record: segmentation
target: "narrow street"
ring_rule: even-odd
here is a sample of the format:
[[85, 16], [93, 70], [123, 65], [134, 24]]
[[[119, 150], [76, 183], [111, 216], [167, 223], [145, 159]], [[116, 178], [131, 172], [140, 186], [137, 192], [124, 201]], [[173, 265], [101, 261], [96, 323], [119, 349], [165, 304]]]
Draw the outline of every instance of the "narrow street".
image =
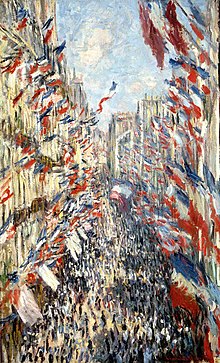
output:
[[[161, 251], [158, 240], [132, 214], [124, 215], [115, 204], [109, 203], [109, 190], [99, 180], [102, 196], [103, 218], [94, 222], [92, 230], [80, 236], [80, 244], [74, 259], [67, 249], [62, 265], [56, 275], [60, 283], [55, 293], [48, 287], [44, 287], [43, 320], [32, 327], [23, 326], [23, 335], [18, 355], [10, 362], [47, 362], [51, 363], [90, 362], [163, 362], [171, 358], [199, 354], [197, 343], [191, 329], [193, 323], [192, 318], [183, 310], [179, 309], [178, 316], [173, 309], [169, 295], [172, 268], [169, 261]], [[7, 345], [11, 343], [6, 341], [4, 354], [7, 355]], [[35, 289], [35, 294], [40, 294]]]

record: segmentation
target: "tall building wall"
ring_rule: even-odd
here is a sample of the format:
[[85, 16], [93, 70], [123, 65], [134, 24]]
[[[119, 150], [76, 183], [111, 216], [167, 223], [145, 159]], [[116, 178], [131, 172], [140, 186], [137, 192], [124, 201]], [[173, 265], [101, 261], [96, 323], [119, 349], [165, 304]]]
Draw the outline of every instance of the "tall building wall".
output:
[[[67, 99], [71, 117], [78, 119], [83, 107], [85, 111], [80, 118], [88, 114], [88, 107], [85, 93], [82, 82], [72, 88], [65, 83], [69, 76], [69, 72], [65, 67], [65, 60], [58, 62], [53, 51], [57, 45], [55, 1], [23, 1], [23, 9], [28, 11], [28, 25], [19, 31], [17, 30], [18, 24], [17, 14], [22, 2], [10, 1], [1, 2], [0, 21], [0, 59], [5, 60], [10, 54], [21, 63], [13, 72], [4, 72], [3, 68], [0, 73], [0, 151], [1, 155], [0, 162], [0, 185], [2, 198], [7, 187], [12, 195], [7, 201], [0, 203], [0, 226], [1, 230], [0, 243], [2, 255], [0, 263], [0, 274], [6, 274], [18, 268], [27, 256], [28, 251], [36, 242], [45, 220], [48, 204], [61, 190], [59, 172], [64, 170], [64, 148], [68, 141], [68, 125], [61, 125], [58, 120], [62, 118], [57, 112], [57, 107], [53, 108], [49, 114], [48, 124], [44, 135], [39, 122], [39, 110], [47, 109], [49, 101], [55, 104], [61, 100]], [[45, 94], [48, 90], [47, 83], [54, 80], [59, 80], [63, 82], [50, 97], [42, 99], [34, 106], [32, 101], [37, 91], [43, 87]], [[45, 45], [43, 41], [44, 34], [42, 27], [49, 18], [53, 18], [53, 31], [49, 43]], [[24, 163], [18, 162], [27, 156], [27, 161], [31, 159], [34, 154], [38, 164], [42, 165], [47, 172], [34, 173], [35, 164], [26, 168]], [[71, 147], [75, 148], [75, 157], [76, 163], [82, 164], [81, 149], [71, 137]], [[36, 58], [39, 65], [37, 72], [30, 76], [30, 70], [36, 63]], [[52, 65], [51, 72], [43, 71], [48, 64]], [[82, 124], [80, 137], [84, 138], [85, 130]], [[22, 89], [22, 96], [16, 103], [15, 100]], [[20, 49], [23, 57], [17, 57]], [[46, 77], [37, 79], [38, 74]], [[11, 230], [16, 226], [15, 233]], [[2, 64], [8, 65], [8, 61]], [[76, 101], [78, 105], [74, 108]]]
[[[1, 244], [2, 248], [1, 271], [6, 269], [9, 272], [18, 267], [24, 259], [30, 246], [36, 239], [41, 227], [38, 219], [40, 220], [45, 207], [39, 198], [44, 198], [49, 199], [51, 196], [45, 191], [44, 182], [39, 182], [39, 175], [34, 176], [33, 171], [27, 170], [16, 164], [24, 155], [19, 138], [23, 140], [27, 147], [35, 148], [39, 139], [36, 131], [37, 125], [36, 115], [27, 102], [23, 102], [16, 106], [12, 103], [21, 90], [25, 90], [26, 95], [33, 96], [36, 87], [32, 84], [27, 90], [27, 75], [30, 69], [29, 63], [37, 57], [42, 56], [44, 49], [42, 39], [43, 35], [41, 29], [44, 22], [51, 16], [55, 16], [55, 6], [54, 2], [40, 1], [30, 2], [26, 0], [23, 4], [23, 9], [28, 9], [29, 23], [24, 29], [18, 30], [18, 12], [22, 7], [20, 2], [12, 1], [1, 2], [0, 20], [1, 26], [0, 30], [1, 38], [1, 59], [4, 60], [8, 57], [16, 55], [22, 52], [22, 59], [17, 58], [23, 66], [12, 72], [0, 72], [0, 97], [1, 101], [0, 122], [0, 128], [1, 172], [1, 182], [2, 194], [8, 187], [13, 196], [0, 205], [1, 226], [5, 226], [11, 214], [10, 225], [12, 226], [16, 220], [17, 229], [14, 238], [8, 238], [9, 234], [7, 233], [2, 236]], [[51, 195], [58, 189], [57, 181], [51, 176]], [[54, 154], [58, 157], [58, 147]], [[2, 65], [8, 65], [7, 60]], [[43, 149], [50, 149], [51, 145]], [[47, 151], [42, 149], [42, 153]]]
[[208, 123], [206, 139], [205, 159], [208, 166], [217, 181], [219, 181], [219, 162], [220, 164], [219, 155], [219, 144], [220, 140], [219, 125], [219, 62], [219, 1], [209, 1], [208, 3], [207, 20], [209, 37], [210, 41], [209, 54], [212, 64], [210, 65], [210, 69], [209, 88], [213, 91], [210, 98], [206, 105], [206, 110], [208, 119]]

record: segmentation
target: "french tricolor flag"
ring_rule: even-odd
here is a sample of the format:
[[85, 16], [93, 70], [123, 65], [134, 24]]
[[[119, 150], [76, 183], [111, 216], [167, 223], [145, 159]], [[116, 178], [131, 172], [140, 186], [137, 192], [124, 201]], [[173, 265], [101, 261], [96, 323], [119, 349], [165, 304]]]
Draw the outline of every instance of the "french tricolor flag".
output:
[[48, 19], [44, 24], [42, 28], [43, 34], [43, 40], [44, 44], [48, 44], [51, 38], [53, 30], [53, 17], [52, 17]]

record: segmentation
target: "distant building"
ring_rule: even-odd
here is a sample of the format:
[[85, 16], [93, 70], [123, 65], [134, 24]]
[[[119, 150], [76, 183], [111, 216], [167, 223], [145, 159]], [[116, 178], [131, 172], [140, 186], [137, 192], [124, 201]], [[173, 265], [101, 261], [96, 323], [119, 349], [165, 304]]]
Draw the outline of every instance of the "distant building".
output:
[[104, 165], [108, 164], [107, 163], [107, 151], [108, 153], [107, 146], [107, 136], [105, 132], [96, 127], [93, 131], [92, 134], [92, 139], [94, 143], [95, 146], [93, 150], [95, 159], [98, 164], [97, 166], [100, 168]]
[[157, 116], [161, 118], [163, 118], [164, 117], [166, 112], [164, 106], [162, 97], [157, 95], [156, 96], [145, 94], [144, 98], [140, 101], [138, 103], [138, 107], [137, 112], [143, 122], [144, 128], [146, 132], [150, 126], [150, 122], [152, 117], [156, 115]]
[[133, 146], [134, 133], [136, 121], [136, 114], [131, 112], [120, 112], [112, 115], [112, 119], [109, 125], [108, 155], [108, 162], [110, 170], [113, 176], [119, 178], [127, 178], [131, 166]]

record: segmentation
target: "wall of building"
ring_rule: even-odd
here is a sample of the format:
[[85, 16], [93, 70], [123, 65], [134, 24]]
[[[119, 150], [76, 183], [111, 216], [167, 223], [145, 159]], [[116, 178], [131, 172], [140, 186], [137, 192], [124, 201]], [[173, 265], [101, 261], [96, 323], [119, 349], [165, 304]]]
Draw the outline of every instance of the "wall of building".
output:
[[[19, 31], [17, 15], [22, 6], [20, 1], [7, 1], [1, 2], [0, 21], [0, 58], [4, 66], [10, 65], [6, 57], [10, 57], [11, 65], [15, 61], [20, 64], [11, 72], [2, 68], [0, 75], [0, 167], [1, 177], [0, 184], [2, 199], [8, 194], [3, 194], [8, 187], [12, 196], [0, 205], [0, 227], [2, 232], [0, 238], [2, 257], [0, 263], [0, 274], [4, 276], [18, 268], [27, 256], [29, 249], [35, 244], [44, 223], [50, 201], [62, 190], [59, 173], [65, 169], [64, 153], [69, 142], [68, 125], [61, 125], [59, 121], [62, 117], [55, 106], [49, 114], [48, 123], [44, 133], [40, 127], [39, 116], [51, 101], [54, 105], [61, 100], [67, 100], [69, 115], [77, 120], [79, 138], [84, 139], [88, 131], [83, 125], [80, 126], [80, 120], [87, 117], [89, 110], [83, 85], [70, 71], [65, 68], [65, 59], [59, 61], [54, 49], [58, 46], [56, 28], [56, 1], [38, 0], [32, 2], [28, 1], [23, 1], [23, 7], [28, 13], [27, 25]], [[49, 90], [46, 84], [55, 80], [61, 80], [60, 85], [56, 87], [56, 92], [43, 100], [41, 96], [33, 100], [37, 90], [44, 88], [43, 94]], [[76, 143], [73, 135], [70, 146], [75, 152], [75, 162], [82, 165], [82, 151], [79, 143]], [[53, 18], [51, 39], [46, 45], [44, 42], [45, 32], [42, 28], [44, 24], [49, 18]], [[20, 162], [25, 156], [29, 160], [34, 157], [37, 162], [28, 168], [25, 162]], [[43, 172], [35, 173], [35, 165], [43, 165]], [[31, 67], [35, 67], [38, 63], [38, 70], [30, 74]], [[16, 103], [15, 100], [22, 90], [22, 96]], [[44, 70], [49, 64], [49, 71]], [[44, 77], [37, 79], [39, 75]]]

